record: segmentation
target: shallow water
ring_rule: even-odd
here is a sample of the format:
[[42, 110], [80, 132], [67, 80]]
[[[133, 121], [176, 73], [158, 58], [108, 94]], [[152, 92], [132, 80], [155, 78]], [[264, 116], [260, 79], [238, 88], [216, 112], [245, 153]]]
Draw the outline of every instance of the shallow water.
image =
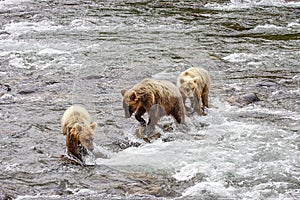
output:
[[[0, 0], [0, 102], [1, 147], [0, 200], [11, 197], [15, 199], [92, 199], [96, 198], [111, 199], [289, 199], [300, 199], [300, 153], [299, 149], [300, 91], [299, 59], [300, 55], [300, 4], [296, 1], [271, 0], [253, 1], [228, 1], [222, 0], [202, 1], [57, 1]], [[138, 125], [137, 120], [124, 118], [120, 90], [131, 86], [146, 77], [175, 81], [179, 73], [191, 66], [205, 67], [212, 76], [212, 85], [208, 115], [203, 117], [192, 115], [186, 119], [190, 131], [176, 126], [170, 116], [161, 120], [157, 129], [163, 136], [149, 144], [133, 135]], [[98, 125], [95, 137], [95, 165], [84, 167], [72, 164], [60, 159], [65, 153], [65, 138], [60, 131], [60, 120], [65, 109], [75, 103], [83, 104], [91, 114]], [[241, 96], [252, 92], [256, 93], [260, 101], [241, 107], [228, 103], [227, 98]], [[164, 131], [165, 125], [172, 127]]]

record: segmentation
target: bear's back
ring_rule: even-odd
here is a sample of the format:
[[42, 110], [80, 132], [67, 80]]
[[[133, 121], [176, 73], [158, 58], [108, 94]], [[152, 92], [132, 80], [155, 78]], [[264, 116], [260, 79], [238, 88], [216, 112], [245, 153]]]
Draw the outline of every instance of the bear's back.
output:
[[62, 118], [61, 125], [62, 123], [62, 129], [64, 130], [65, 127], [72, 127], [75, 123], [79, 123], [88, 124], [92, 123], [92, 121], [91, 117], [86, 109], [78, 105], [73, 105], [66, 110]]
[[147, 90], [152, 92], [160, 96], [171, 97], [181, 97], [181, 95], [179, 90], [172, 82], [165, 80], [150, 79], [148, 78], [143, 80], [138, 84], [136, 89], [143, 87]]
[[177, 86], [180, 87], [182, 81], [187, 81], [191, 80], [196, 77], [201, 79], [203, 83], [208, 84], [206, 85], [210, 86], [211, 79], [209, 75], [208, 71], [203, 68], [191, 67], [181, 73], [180, 74], [177, 79]]
[[206, 70], [202, 68], [196, 68], [198, 72], [198, 75], [204, 78], [205, 83], [209, 86], [210, 86], [211, 80], [210, 76], [207, 70]]

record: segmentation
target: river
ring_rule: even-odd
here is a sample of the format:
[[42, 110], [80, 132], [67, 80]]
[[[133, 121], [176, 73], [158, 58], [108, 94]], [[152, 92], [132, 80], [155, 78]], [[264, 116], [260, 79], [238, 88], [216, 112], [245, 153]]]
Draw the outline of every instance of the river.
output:
[[[300, 199], [300, 46], [300, 2], [291, 0], [214, 0], [210, 1], [152, 0], [72, 0], [1, 0], [0, 5], [0, 161], [0, 199], [194, 199]], [[134, 135], [138, 123], [134, 118], [124, 118], [121, 89], [129, 88], [144, 78], [166, 79], [175, 83], [179, 73], [192, 66], [207, 68], [212, 78], [208, 114], [204, 116], [192, 115], [186, 118], [189, 130], [178, 128], [171, 117], [163, 117], [156, 128], [162, 136], [149, 144]], [[88, 110], [97, 124], [94, 142], [96, 158], [90, 166], [74, 165], [61, 158], [66, 153], [65, 136], [61, 134], [60, 120], [65, 109], [72, 104], [81, 104]], [[228, 99], [255, 92], [260, 100], [247, 105], [231, 104]]]

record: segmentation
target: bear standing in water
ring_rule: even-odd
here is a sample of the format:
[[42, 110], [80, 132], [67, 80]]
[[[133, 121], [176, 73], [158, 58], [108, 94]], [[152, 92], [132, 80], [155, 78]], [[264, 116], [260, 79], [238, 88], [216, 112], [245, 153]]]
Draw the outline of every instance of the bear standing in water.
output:
[[[189, 98], [191, 102], [191, 107], [200, 115], [206, 115], [204, 112], [204, 106], [208, 108], [208, 96], [210, 88], [211, 80], [211, 79], [208, 73], [205, 69], [201, 68], [199, 68], [191, 67], [180, 74], [177, 79], [177, 86], [179, 89], [182, 95], [184, 104], [186, 103], [186, 99]], [[188, 109], [187, 106], [186, 109]]]
[[75, 156], [80, 160], [82, 161], [82, 158], [78, 150], [78, 146], [81, 145], [81, 146], [86, 148], [92, 152], [94, 148], [93, 143], [94, 135], [94, 131], [96, 127], [96, 123], [92, 121], [91, 117], [86, 109], [80, 106], [76, 105], [70, 107], [65, 111], [61, 121], [62, 131], [63, 135], [66, 135], [66, 144], [68, 153], [70, 153]]
[[[123, 97], [123, 106], [125, 113], [125, 117], [127, 118], [131, 117], [134, 112], [137, 121], [139, 121], [141, 125], [146, 127], [145, 131], [146, 135], [150, 135], [153, 131], [155, 126], [160, 118], [165, 115], [172, 115], [179, 124], [185, 124], [185, 113], [184, 106], [180, 92], [176, 86], [172, 83], [168, 81], [162, 80], [148, 79], [144, 79], [139, 83], [133, 86], [131, 89], [127, 90], [123, 89], [121, 92]], [[142, 118], [142, 115], [147, 112], [149, 115], [149, 120], [147, 126], [146, 125], [146, 121]]]

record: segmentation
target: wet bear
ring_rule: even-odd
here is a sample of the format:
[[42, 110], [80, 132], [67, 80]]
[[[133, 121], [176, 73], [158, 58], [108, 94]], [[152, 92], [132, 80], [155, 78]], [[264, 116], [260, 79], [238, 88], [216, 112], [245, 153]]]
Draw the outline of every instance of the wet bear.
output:
[[179, 89], [183, 98], [183, 101], [185, 105], [187, 110], [189, 109], [186, 105], [186, 99], [189, 98], [191, 103], [191, 107], [200, 115], [206, 115], [204, 111], [204, 107], [209, 107], [208, 104], [208, 97], [210, 88], [211, 80], [209, 73], [205, 70], [205, 69], [201, 68], [192, 67], [180, 73], [180, 74], [177, 79], [177, 86]]
[[62, 131], [63, 135], [66, 135], [66, 145], [68, 153], [70, 153], [82, 161], [82, 158], [78, 148], [82, 146], [93, 152], [94, 147], [93, 144], [94, 135], [94, 131], [96, 127], [96, 123], [92, 121], [92, 119], [90, 115], [86, 109], [78, 105], [75, 105], [70, 107], [65, 111], [61, 121]]
[[[154, 128], [158, 121], [161, 117], [166, 115], [170, 115], [174, 117], [178, 124], [185, 124], [185, 114], [183, 101], [179, 90], [174, 84], [169, 81], [161, 80], [149, 79], [145, 79], [138, 83], [128, 90], [123, 89], [121, 91], [123, 98], [123, 106], [125, 113], [125, 117], [127, 118], [131, 117], [134, 112], [137, 121], [139, 121], [142, 126], [146, 126], [145, 134], [149, 136], [153, 132]], [[145, 119], [141, 116], [147, 112], [149, 117], [147, 127]]]

